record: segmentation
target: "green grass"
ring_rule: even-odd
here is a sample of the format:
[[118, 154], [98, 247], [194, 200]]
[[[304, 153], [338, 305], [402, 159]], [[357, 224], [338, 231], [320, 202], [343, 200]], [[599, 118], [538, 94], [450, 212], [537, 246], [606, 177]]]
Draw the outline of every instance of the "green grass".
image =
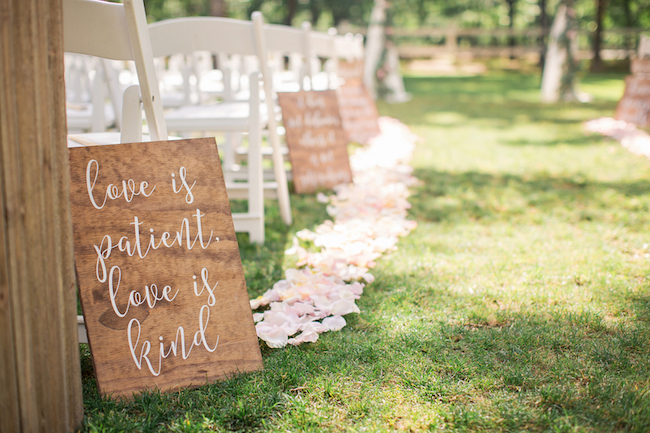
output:
[[[582, 89], [595, 95], [594, 103], [541, 105], [537, 101], [540, 78], [536, 76], [497, 72], [482, 77], [444, 78], [406, 77], [407, 89], [414, 94], [413, 101], [402, 105], [380, 105], [380, 111], [407, 123], [422, 139], [412, 164], [422, 184], [413, 189], [411, 216], [420, 226], [399, 244], [399, 250], [381, 259], [374, 271], [376, 278], [358, 302], [362, 313], [346, 317], [349, 325], [339, 332], [323, 334], [317, 343], [279, 349], [262, 348], [265, 370], [174, 394], [147, 393], [127, 403], [99, 398], [87, 352], [82, 353], [86, 418], [84, 431], [202, 432], [207, 431], [392, 431], [396, 430], [601, 432], [620, 431], [650, 432], [650, 212], [650, 161], [627, 153], [617, 142], [582, 133], [581, 121], [612, 114], [622, 90], [622, 75], [587, 76]], [[283, 252], [294, 232], [327, 219], [324, 207], [311, 196], [292, 196], [296, 223], [285, 229], [270, 201], [266, 246], [253, 247], [240, 237], [244, 266], [252, 297], [282, 277]]]

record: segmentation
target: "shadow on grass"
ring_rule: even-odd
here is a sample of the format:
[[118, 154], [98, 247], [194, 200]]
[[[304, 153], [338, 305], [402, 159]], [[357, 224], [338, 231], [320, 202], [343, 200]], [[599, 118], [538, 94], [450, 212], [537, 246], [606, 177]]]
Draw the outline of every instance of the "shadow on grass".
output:
[[[285, 225], [282, 221], [276, 200], [265, 200], [265, 231], [266, 239], [264, 245], [256, 245], [249, 242], [247, 234], [237, 234], [241, 257], [250, 297], [256, 297], [271, 288], [273, 284], [284, 277], [283, 264], [285, 249], [292, 233], [305, 228], [311, 228], [327, 219], [326, 205], [318, 202], [315, 195], [308, 194], [300, 195], [293, 194], [291, 198], [292, 212], [294, 221], [290, 227]], [[246, 202], [231, 202], [232, 212], [242, 212], [246, 210]]]
[[525, 218], [540, 223], [545, 216], [553, 215], [573, 221], [588, 220], [603, 220], [634, 225], [650, 222], [646, 212], [650, 209], [650, 181], [645, 179], [628, 182], [599, 182], [588, 179], [579, 173], [569, 177], [553, 176], [549, 174], [540, 173], [525, 177], [509, 174], [498, 175], [472, 171], [457, 173], [445, 172], [432, 169], [417, 169], [413, 174], [423, 182], [409, 199], [412, 205], [410, 215], [417, 220], [437, 222], [445, 221]]
[[[86, 402], [86, 428], [102, 431], [136, 430], [145, 432], [226, 430], [239, 431], [265, 430], [280, 422], [289, 430], [346, 429], [367, 418], [376, 418], [387, 424], [391, 421], [391, 398], [404, 399], [397, 413], [409, 412], [411, 405], [427, 405], [439, 422], [420, 428], [432, 428], [443, 425], [454, 430], [557, 431], [593, 430], [600, 431], [650, 431], [650, 391], [647, 380], [650, 370], [650, 347], [645, 343], [650, 329], [648, 322], [639, 321], [633, 326], [608, 325], [602, 316], [591, 313], [554, 313], [549, 315], [500, 311], [488, 317], [474, 314], [458, 324], [430, 320], [422, 310], [415, 316], [381, 317], [381, 306], [389, 299], [376, 289], [362, 307], [363, 314], [348, 317], [349, 326], [339, 332], [325, 334], [314, 344], [276, 349], [263, 348], [265, 371], [238, 375], [228, 380], [172, 394], [144, 393], [129, 404], [97, 398], [91, 382], [85, 382], [85, 393], [93, 395]], [[453, 294], [432, 290], [419, 295], [429, 298], [430, 305], [440, 305]], [[418, 302], [404, 292], [406, 302]], [[337, 422], [327, 417], [336, 413]]]
[[534, 140], [528, 139], [506, 140], [502, 140], [499, 142], [506, 144], [516, 146], [527, 146], [531, 145], [546, 146], [550, 146], [567, 145], [576, 146], [600, 144], [607, 139], [600, 135], [596, 134], [585, 136], [581, 136], [573, 138], [569, 138], [549, 140]]
[[[511, 431], [527, 430], [572, 431], [584, 429], [602, 431], [622, 430], [643, 432], [650, 430], [650, 389], [646, 379], [650, 370], [647, 345], [642, 344], [650, 329], [645, 322], [631, 327], [607, 326], [602, 317], [589, 313], [573, 314], [559, 313], [549, 316], [527, 313], [498, 312], [494, 318], [475, 316], [460, 324], [442, 324], [432, 328], [422, 327], [400, 334], [399, 345], [422, 354], [430, 368], [428, 372], [405, 376], [405, 385], [416, 390], [422, 399], [449, 407], [447, 419], [454, 427], [463, 429], [500, 428]], [[486, 414], [501, 417], [502, 421], [492, 425], [484, 420]]]

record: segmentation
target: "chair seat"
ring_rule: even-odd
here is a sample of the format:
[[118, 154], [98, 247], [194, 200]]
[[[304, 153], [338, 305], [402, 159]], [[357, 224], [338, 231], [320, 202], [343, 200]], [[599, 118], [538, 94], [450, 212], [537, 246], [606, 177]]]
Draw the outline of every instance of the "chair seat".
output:
[[[248, 182], [225, 182], [226, 186], [228, 198], [232, 200], [237, 199], [247, 199], [248, 195], [248, 190], [249, 186]], [[263, 183], [264, 197], [270, 199], [277, 198], [278, 183], [274, 181], [268, 181]]]
[[[217, 104], [185, 106], [169, 112], [165, 116], [167, 126], [170, 131], [247, 131], [249, 126], [249, 120], [250, 110], [248, 102], [221, 102]], [[265, 105], [260, 104], [260, 124], [265, 125], [268, 121], [268, 115]]]
[[[164, 108], [175, 108], [180, 107], [187, 103], [187, 98], [185, 94], [181, 92], [166, 92], [161, 94], [162, 103]], [[191, 104], [196, 104], [199, 102], [198, 95], [192, 93], [189, 97]]]
[[[86, 131], [92, 129], [93, 117], [93, 107], [91, 103], [81, 103], [75, 102], [73, 103], [66, 103], [66, 108], [67, 126], [69, 131]], [[104, 126], [106, 129], [115, 124], [116, 117], [113, 107], [110, 103], [104, 104]]]
[[[120, 132], [101, 132], [97, 133], [71, 134], [67, 136], [67, 148], [101, 145], [108, 145], [119, 144], [121, 140], [121, 136]], [[147, 134], [143, 134], [142, 138], [142, 142], [147, 142], [151, 141], [151, 137]], [[177, 140], [182, 139], [182, 137], [169, 136], [168, 140]]]

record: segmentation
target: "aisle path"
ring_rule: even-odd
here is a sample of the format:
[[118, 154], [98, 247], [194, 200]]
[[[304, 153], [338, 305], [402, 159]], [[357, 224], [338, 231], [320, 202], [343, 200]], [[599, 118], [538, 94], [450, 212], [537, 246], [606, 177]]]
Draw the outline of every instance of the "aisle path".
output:
[[[293, 247], [284, 253], [298, 256], [297, 267], [285, 270], [285, 278], [274, 284], [273, 288], [251, 301], [252, 310], [269, 305], [268, 311], [254, 313], [258, 337], [274, 348], [316, 341], [321, 332], [340, 330], [347, 324], [343, 315], [360, 312], [355, 302], [362, 295], [365, 283], [370, 283], [375, 279], [369, 271], [381, 255], [395, 249], [399, 237], [407, 235], [417, 224], [405, 218], [410, 205], [407, 200], [409, 194], [408, 187], [416, 182], [409, 164], [417, 138], [407, 127], [395, 119], [382, 117], [380, 121], [380, 134], [367, 147], [358, 149], [350, 159], [355, 183], [336, 187], [336, 194], [329, 197], [319, 193], [319, 200], [329, 203], [327, 210], [334, 221], [326, 221], [313, 231], [306, 229], [298, 232]], [[319, 251], [310, 253], [300, 243], [312, 243]]]

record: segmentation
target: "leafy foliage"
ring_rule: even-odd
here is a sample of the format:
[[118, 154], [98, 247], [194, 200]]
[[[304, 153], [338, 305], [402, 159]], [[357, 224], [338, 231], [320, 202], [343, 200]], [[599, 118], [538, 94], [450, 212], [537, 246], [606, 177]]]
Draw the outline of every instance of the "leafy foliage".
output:
[[[290, 18], [293, 24], [297, 25], [304, 20], [308, 20], [322, 29], [345, 22], [360, 26], [367, 26], [373, 4], [373, 0], [145, 0], [147, 12], [151, 21], [183, 16], [209, 15], [212, 1], [225, 1], [229, 16], [240, 19], [248, 19], [253, 11], [261, 10], [269, 22], [278, 23], [286, 22], [290, 1], [297, 1], [296, 10]], [[390, 9], [392, 23], [398, 27], [413, 28], [424, 26], [443, 26], [455, 25], [462, 28], [480, 27], [489, 29], [510, 26], [507, 0], [393, 0]], [[605, 27], [629, 27], [650, 28], [650, 0], [610, 0], [606, 9]], [[522, 29], [538, 25], [541, 11], [539, 1], [529, 0], [514, 0], [515, 16], [513, 27]], [[583, 29], [594, 30], [595, 8], [595, 0], [576, 0], [575, 5], [577, 15]], [[551, 0], [546, 2], [546, 9], [551, 19], [560, 0]]]

